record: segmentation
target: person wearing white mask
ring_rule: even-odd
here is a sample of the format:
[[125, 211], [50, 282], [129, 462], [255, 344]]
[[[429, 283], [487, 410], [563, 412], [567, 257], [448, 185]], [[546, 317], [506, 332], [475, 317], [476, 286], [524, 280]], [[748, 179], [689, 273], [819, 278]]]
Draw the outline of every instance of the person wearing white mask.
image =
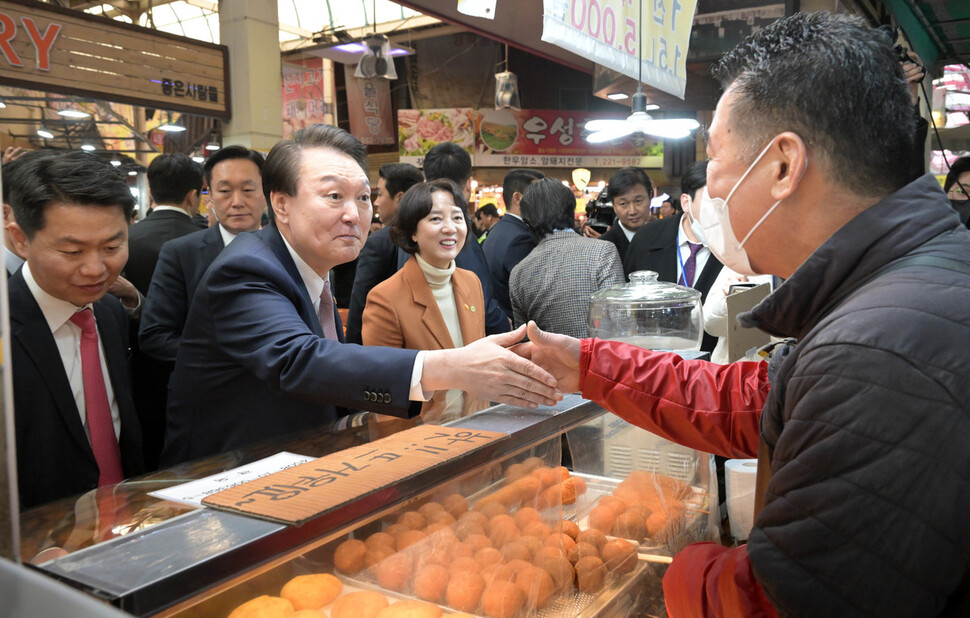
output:
[[[722, 268], [722, 264], [706, 246], [698, 218], [700, 193], [706, 182], [707, 160], [692, 163], [682, 176], [680, 202], [683, 212], [643, 225], [634, 235], [624, 261], [624, 271], [627, 276], [636, 271], [657, 271], [659, 280], [693, 288], [701, 292], [702, 302], [706, 302], [710, 291]], [[701, 347], [702, 351], [713, 353], [718, 338], [705, 332]]]
[[966, 616], [970, 605], [970, 538], [965, 534], [970, 502], [967, 449], [970, 438], [970, 311], [970, 237], [933, 175], [912, 179], [909, 156], [916, 144], [911, 102], [893, 39], [855, 16], [800, 12], [766, 26], [720, 58], [713, 71], [725, 88], [709, 128], [707, 185], [699, 213], [703, 236], [714, 254], [736, 272], [770, 274], [786, 279], [767, 299], [741, 318], [743, 323], [792, 340], [767, 362], [708, 363], [610, 341], [573, 339], [528, 327], [529, 341], [515, 349], [553, 374], [564, 392], [576, 391], [629, 421], [689, 447], [735, 458], [759, 457], [754, 524], [746, 545], [730, 548], [708, 542], [689, 545], [675, 556], [662, 581], [669, 616]]

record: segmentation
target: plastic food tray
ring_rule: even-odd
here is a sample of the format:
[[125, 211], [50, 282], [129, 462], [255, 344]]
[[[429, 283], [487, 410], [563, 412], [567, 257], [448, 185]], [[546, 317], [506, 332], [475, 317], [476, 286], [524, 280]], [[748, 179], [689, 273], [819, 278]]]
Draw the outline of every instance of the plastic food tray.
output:
[[[530, 613], [523, 611], [521, 615], [539, 618], [562, 618], [566, 617], [589, 618], [604, 616], [627, 615], [617, 604], [632, 603], [631, 598], [643, 597], [635, 604], [642, 609], [644, 605], [652, 606], [654, 611], [636, 614], [644, 616], [664, 615], [662, 594], [660, 580], [672, 553], [667, 545], [652, 545], [645, 540], [638, 545], [639, 562], [632, 572], [622, 575], [608, 574], [603, 588], [595, 594], [583, 593], [575, 590], [572, 596], [556, 596], [548, 606]], [[573, 521], [582, 528], [586, 528], [588, 512], [602, 496], [611, 494], [620, 483], [615, 479], [573, 472], [571, 476], [582, 477], [587, 482], [587, 491], [572, 505], [562, 505], [561, 518]], [[410, 587], [400, 593], [382, 588], [367, 568], [352, 576], [337, 573], [338, 577], [354, 588], [378, 590], [392, 599], [416, 599]], [[686, 498], [688, 524], [705, 514], [706, 494], [695, 486], [692, 496]], [[505, 481], [500, 481], [469, 496], [469, 504], [474, 504], [503, 485]], [[427, 542], [423, 541], [402, 550], [415, 558], [426, 549]], [[549, 514], [550, 509], [543, 512], [545, 521], [560, 518]], [[446, 614], [458, 611], [443, 605], [439, 605]], [[473, 615], [485, 616], [480, 612]]]

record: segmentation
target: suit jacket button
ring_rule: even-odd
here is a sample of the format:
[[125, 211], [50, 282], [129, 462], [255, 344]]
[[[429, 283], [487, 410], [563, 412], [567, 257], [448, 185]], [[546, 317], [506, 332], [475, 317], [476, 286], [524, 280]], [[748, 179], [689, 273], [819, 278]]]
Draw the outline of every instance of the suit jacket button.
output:
[[374, 392], [372, 392], [370, 396], [370, 398], [371, 402], [375, 402], [378, 400], [379, 394]]
[[369, 400], [369, 399], [371, 395], [370, 391], [366, 390], [363, 391], [363, 396], [365, 400]]
[[391, 402], [391, 396], [389, 393], [385, 393], [383, 398], [383, 402], [386, 404], [390, 404]]

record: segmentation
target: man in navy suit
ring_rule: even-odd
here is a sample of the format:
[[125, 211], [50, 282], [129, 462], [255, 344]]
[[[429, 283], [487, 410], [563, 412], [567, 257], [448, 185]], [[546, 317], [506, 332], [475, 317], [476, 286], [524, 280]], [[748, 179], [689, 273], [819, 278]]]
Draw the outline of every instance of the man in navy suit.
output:
[[18, 252], [27, 256], [24, 266], [10, 278], [11, 366], [13, 375], [18, 477], [21, 508], [26, 508], [114, 483], [143, 471], [141, 437], [126, 365], [128, 317], [118, 299], [106, 294], [117, 279], [127, 259], [128, 222], [135, 205], [126, 181], [113, 168], [92, 155], [78, 152], [50, 157], [37, 157], [25, 163], [13, 186], [10, 198], [16, 221], [8, 226]]
[[174, 363], [178, 344], [193, 296], [204, 273], [223, 249], [239, 234], [257, 230], [266, 204], [261, 181], [262, 154], [234, 144], [219, 150], [206, 161], [204, 169], [209, 192], [208, 208], [214, 213], [218, 223], [207, 230], [199, 231], [165, 243], [162, 247], [145, 303], [139, 331], [139, 345], [143, 352], [160, 361]]
[[[648, 175], [641, 168], [627, 167], [619, 170], [610, 178], [607, 188], [607, 194], [613, 205], [616, 220], [607, 232], [597, 238], [615, 244], [621, 261], [625, 261], [627, 252], [634, 235], [648, 219], [653, 187]], [[586, 236], [593, 236], [588, 232]]]
[[508, 172], [503, 181], [503, 197], [506, 207], [506, 213], [492, 228], [482, 246], [488, 267], [491, 284], [496, 300], [508, 318], [512, 320], [512, 311], [509, 288], [509, 280], [512, 269], [527, 256], [537, 243], [529, 229], [522, 219], [520, 205], [523, 194], [527, 186], [535, 180], [545, 177], [540, 171], [529, 169], [513, 169]]
[[553, 377], [504, 348], [520, 339], [524, 330], [478, 341], [460, 349], [423, 351], [358, 346], [339, 342], [340, 320], [327, 285], [331, 268], [356, 258], [366, 238], [372, 213], [364, 145], [336, 126], [314, 125], [273, 147], [263, 168], [263, 181], [274, 215], [274, 223], [255, 234], [242, 235], [220, 254], [203, 278], [191, 308], [178, 352], [171, 387], [163, 463], [170, 464], [230, 450], [306, 429], [327, 430], [337, 418], [336, 405], [410, 418], [418, 414], [430, 391], [459, 388], [487, 399], [521, 405], [552, 404], [558, 396]]
[[374, 203], [384, 227], [370, 236], [362, 249], [358, 259], [347, 320], [346, 339], [352, 343], [361, 343], [362, 313], [366, 303], [366, 298], [372, 288], [394, 274], [398, 268], [398, 255], [397, 246], [391, 241], [389, 224], [397, 212], [397, 207], [405, 192], [412, 186], [423, 181], [424, 177], [421, 171], [412, 165], [400, 163], [384, 163], [379, 170], [378, 191]]

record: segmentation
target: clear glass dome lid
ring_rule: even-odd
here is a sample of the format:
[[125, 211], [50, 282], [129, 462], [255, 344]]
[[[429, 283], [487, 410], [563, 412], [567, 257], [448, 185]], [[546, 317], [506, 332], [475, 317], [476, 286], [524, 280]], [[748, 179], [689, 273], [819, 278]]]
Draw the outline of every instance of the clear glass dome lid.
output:
[[639, 271], [630, 274], [630, 283], [601, 290], [591, 296], [588, 318], [590, 336], [613, 340], [626, 341], [648, 349], [678, 351], [699, 350], [703, 335], [700, 291], [671, 283], [658, 281], [658, 273], [651, 271]]

